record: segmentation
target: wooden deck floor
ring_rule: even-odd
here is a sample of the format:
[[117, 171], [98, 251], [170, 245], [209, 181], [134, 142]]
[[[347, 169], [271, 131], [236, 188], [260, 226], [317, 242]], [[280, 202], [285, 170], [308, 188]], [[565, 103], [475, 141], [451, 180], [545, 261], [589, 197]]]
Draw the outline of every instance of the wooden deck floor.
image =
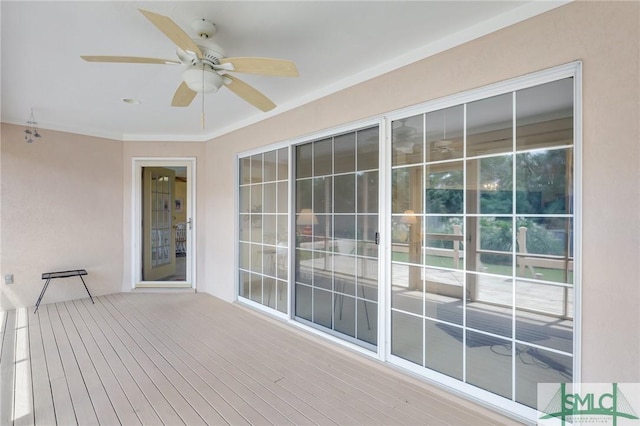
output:
[[440, 424], [463, 425], [491, 425], [515, 422], [404, 375], [374, 360], [358, 355], [242, 307], [224, 302], [205, 294], [127, 294], [96, 297], [94, 306], [88, 299], [41, 306], [36, 315], [32, 308], [0, 312], [0, 424], [78, 425], [133, 425], [266, 424], [413, 425]]

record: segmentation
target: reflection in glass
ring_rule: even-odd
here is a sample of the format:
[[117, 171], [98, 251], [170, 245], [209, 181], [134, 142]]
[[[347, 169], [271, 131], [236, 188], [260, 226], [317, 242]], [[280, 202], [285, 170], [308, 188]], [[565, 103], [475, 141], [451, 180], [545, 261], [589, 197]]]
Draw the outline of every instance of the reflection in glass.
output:
[[462, 162], [453, 162], [426, 166], [426, 183], [425, 212], [430, 213], [455, 214], [463, 214], [463, 193], [464, 179], [463, 166]]
[[[288, 165], [288, 148], [275, 151], [270, 151], [238, 160], [242, 182], [246, 182], [246, 177], [250, 175], [250, 185], [241, 185], [239, 189], [239, 258], [239, 269], [252, 271], [250, 275], [241, 276], [239, 295], [285, 313], [287, 309], [287, 297], [286, 283], [281, 295], [276, 294], [282, 285], [275, 277], [286, 279], [288, 275], [288, 189], [287, 185]], [[277, 299], [285, 296], [282, 303], [278, 304]]]
[[543, 148], [547, 147], [573, 144], [573, 78], [564, 79], [521, 90], [516, 92], [517, 150]]
[[250, 207], [251, 203], [250, 194], [251, 186], [244, 186], [239, 188], [239, 213], [250, 213]]
[[516, 347], [517, 355], [515, 368], [516, 376], [516, 381], [515, 398], [517, 402], [527, 405], [533, 408], [540, 408], [536, 406], [537, 399], [537, 385], [540, 383], [568, 383], [572, 382], [573, 372], [573, 361], [572, 357], [556, 353], [546, 350], [525, 345], [519, 344]]
[[276, 309], [276, 279], [269, 277], [263, 277], [263, 301], [262, 303], [271, 308]]
[[462, 157], [464, 153], [463, 144], [463, 134], [464, 123], [463, 119], [464, 109], [463, 105], [460, 105], [448, 108], [431, 112], [426, 115], [427, 136], [426, 141], [427, 145], [426, 160], [428, 162], [447, 160]]
[[355, 314], [356, 303], [356, 299], [340, 294], [336, 294], [334, 304], [335, 330], [355, 338], [356, 312]]
[[395, 355], [419, 365], [423, 365], [423, 341], [424, 337], [423, 328], [423, 320], [419, 317], [398, 312], [392, 310], [391, 317], [391, 353]]
[[357, 211], [360, 213], [377, 213], [378, 209], [378, 171], [371, 171], [369, 172], [362, 172], [357, 174]]
[[424, 145], [424, 115], [418, 115], [413, 117], [405, 118], [398, 120], [392, 122], [392, 166], [423, 163]]
[[320, 176], [332, 174], [332, 161], [333, 157], [332, 148], [333, 142], [331, 138], [313, 142], [313, 176]]
[[251, 215], [247, 214], [240, 214], [239, 217], [239, 241], [250, 241], [251, 235], [250, 236], [251, 226]]
[[561, 149], [557, 150], [545, 150], [516, 154], [516, 186], [517, 194], [516, 204], [517, 214], [567, 214], [572, 213], [571, 207], [573, 196], [572, 177], [573, 149]]
[[378, 263], [377, 259], [361, 258], [357, 258], [359, 271], [358, 282], [357, 296], [369, 300], [377, 301], [378, 297]]
[[512, 356], [511, 341], [467, 330], [466, 333], [466, 362], [467, 382], [471, 384], [510, 399], [512, 392]]
[[240, 271], [239, 274], [239, 295], [242, 297], [249, 298], [250, 288], [250, 273], [246, 271]]
[[277, 180], [277, 151], [271, 151], [264, 153], [264, 169], [263, 173], [265, 182], [271, 182]]
[[295, 312], [296, 316], [311, 321], [312, 319], [312, 288], [305, 285], [300, 284], [296, 284], [295, 289]]
[[263, 217], [262, 227], [263, 237], [263, 243], [270, 245], [275, 245], [277, 236], [277, 227], [276, 223], [277, 217], [276, 215], [269, 215], [265, 214]]
[[263, 277], [257, 274], [253, 273], [250, 279], [250, 296], [249, 296], [251, 300], [258, 303], [262, 303], [262, 279]]
[[332, 177], [320, 177], [313, 179], [313, 209], [316, 214], [323, 213], [331, 213], [332, 201]]
[[[367, 312], [376, 307], [370, 303], [364, 304], [364, 299], [376, 301], [378, 290], [376, 233], [378, 229], [378, 160], [379, 128], [371, 128], [313, 142], [313, 150], [309, 153], [312, 173], [304, 178], [296, 176], [297, 209], [296, 221], [296, 241], [299, 248], [296, 252], [296, 282], [312, 285], [310, 306], [300, 305], [303, 310], [301, 317], [311, 318], [314, 323], [365, 343], [377, 342], [377, 325], [371, 325], [371, 318], [378, 314]], [[357, 336], [357, 332], [363, 332], [364, 339]], [[306, 289], [301, 288], [307, 298]]]
[[296, 212], [300, 212], [304, 209], [312, 209], [312, 179], [305, 179], [303, 180], [296, 180]]
[[516, 287], [516, 338], [522, 341], [542, 345], [568, 353], [573, 353], [573, 288], [528, 281], [518, 281]]
[[[355, 172], [356, 150], [356, 136], [354, 132], [334, 137], [334, 174]], [[298, 178], [302, 176], [295, 176]]]
[[463, 351], [462, 340], [458, 337], [462, 335], [462, 328], [429, 320], [425, 320], [425, 367], [429, 368], [457, 379], [462, 380], [463, 376], [463, 361], [462, 357]]
[[523, 217], [517, 219], [517, 276], [522, 277], [564, 283], [573, 283], [573, 237], [572, 233], [573, 225], [572, 220], [567, 218], [551, 217], [538, 218], [532, 217]]
[[378, 307], [377, 303], [361, 300], [357, 300], [357, 314], [358, 318], [357, 325], [357, 338], [366, 342], [376, 345], [377, 343], [377, 313]]
[[409, 167], [393, 169], [392, 174], [392, 213], [403, 213], [408, 210], [418, 213], [422, 213], [422, 206], [423, 166], [416, 166], [414, 167]]
[[467, 129], [467, 149], [466, 154], [468, 157], [513, 151], [513, 97], [512, 93], [504, 94], [473, 102], [467, 104], [467, 117], [466, 121]]
[[288, 148], [282, 148], [278, 150], [277, 169], [277, 179], [281, 181], [286, 181], [288, 178]]
[[391, 278], [392, 282], [391, 297], [391, 308], [421, 315], [423, 314], [423, 291], [422, 286], [411, 285], [409, 278], [412, 275], [420, 276], [422, 267], [405, 265], [396, 263], [392, 263], [391, 268]]
[[312, 168], [313, 146], [310, 142], [296, 147], [296, 164], [295, 162], [296, 170], [296, 178], [298, 179], [312, 176], [313, 169]]
[[463, 265], [464, 238], [463, 233], [463, 221], [461, 217], [438, 216], [430, 216], [425, 218], [425, 261], [428, 266], [444, 268], [461, 269]]
[[379, 137], [379, 129], [377, 126], [372, 128], [361, 130], [357, 132], [357, 170], [369, 170], [378, 169]]
[[512, 219], [509, 217], [467, 217], [467, 233], [471, 233], [474, 236], [466, 246], [467, 268], [472, 271], [511, 276], [513, 272], [512, 266], [513, 264], [513, 232]]
[[251, 183], [259, 183], [263, 182], [263, 153], [251, 156]]
[[[512, 295], [513, 290], [510, 284], [497, 281], [489, 282], [486, 276], [478, 282], [478, 297], [466, 304], [466, 323], [467, 327], [493, 334], [500, 335], [510, 339], [512, 335], [513, 310], [510, 303], [499, 303], [490, 293], [494, 291], [508, 296]], [[506, 297], [499, 302], [506, 302]]]
[[250, 171], [251, 165], [251, 161], [250, 157], [247, 157], [240, 159], [239, 173], [240, 177], [239, 179], [240, 185], [245, 185], [251, 183]]
[[286, 280], [277, 280], [277, 295], [278, 295], [276, 304], [277, 306], [277, 310], [281, 312], [286, 314], [288, 311], [288, 294], [287, 292], [288, 288], [288, 284]]
[[351, 213], [355, 212], [355, 174], [347, 174], [345, 175], [339, 175], [334, 177], [335, 190], [334, 195], [334, 202], [333, 209], [334, 213]]
[[288, 185], [286, 181], [282, 182], [277, 182], [277, 212], [285, 215], [288, 211]]
[[277, 201], [276, 192], [276, 183], [268, 183], [263, 185], [263, 194], [264, 202], [263, 213], [276, 213], [276, 205]]
[[424, 314], [426, 317], [453, 324], [463, 325], [463, 304], [464, 296], [463, 276], [459, 273], [453, 273], [449, 271], [439, 271], [426, 268], [425, 274], [426, 278], [426, 282], [424, 308]]
[[574, 293], [573, 148], [573, 79], [570, 78], [459, 105], [392, 122], [391, 213], [391, 353], [503, 397], [535, 408], [537, 383], [572, 381]]
[[313, 322], [321, 325], [325, 327], [332, 327], [332, 292], [326, 291], [315, 288], [313, 290]]

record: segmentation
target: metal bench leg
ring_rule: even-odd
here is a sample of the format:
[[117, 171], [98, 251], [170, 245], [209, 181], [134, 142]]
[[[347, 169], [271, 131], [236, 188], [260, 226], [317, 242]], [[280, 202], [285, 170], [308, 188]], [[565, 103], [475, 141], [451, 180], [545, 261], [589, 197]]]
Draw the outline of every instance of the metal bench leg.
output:
[[42, 299], [51, 280], [51, 278], [48, 278], [44, 285], [42, 290], [36, 303], [35, 307], [34, 314], [36, 313], [38, 309]]
[[83, 275], [78, 275], [82, 281], [85, 288], [89, 296], [91, 301], [92, 301], [92, 304], [95, 304], [93, 300], [92, 296], [86, 285], [82, 276]]

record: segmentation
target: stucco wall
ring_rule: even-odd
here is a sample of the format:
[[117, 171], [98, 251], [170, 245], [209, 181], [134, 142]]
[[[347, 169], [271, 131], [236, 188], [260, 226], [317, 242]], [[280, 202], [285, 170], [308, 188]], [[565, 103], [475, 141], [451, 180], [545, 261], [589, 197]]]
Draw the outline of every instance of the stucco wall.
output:
[[[43, 137], [30, 144], [24, 143], [24, 127], [2, 124], [1, 192], [2, 204], [0, 224], [2, 229], [0, 269], [3, 275], [13, 273], [15, 281], [11, 286], [0, 282], [1, 293], [0, 310], [21, 306], [33, 306], [42, 288], [41, 273], [49, 271], [84, 268], [90, 271], [87, 280], [93, 295], [112, 293], [120, 290], [122, 279], [123, 206], [122, 199], [123, 174], [121, 142], [66, 133], [41, 130]], [[80, 279], [54, 280], [47, 291], [43, 303], [88, 297]]]
[[583, 60], [583, 207], [582, 334], [582, 380], [586, 382], [640, 381], [640, 270], [639, 121], [640, 80], [639, 76], [640, 2], [574, 2], [547, 13], [301, 107], [208, 142], [205, 154], [210, 165], [206, 172], [206, 209], [208, 222], [217, 225], [208, 227], [206, 236], [208, 291], [226, 300], [234, 299], [234, 187], [234, 158], [237, 153], [339, 125], [577, 60]]

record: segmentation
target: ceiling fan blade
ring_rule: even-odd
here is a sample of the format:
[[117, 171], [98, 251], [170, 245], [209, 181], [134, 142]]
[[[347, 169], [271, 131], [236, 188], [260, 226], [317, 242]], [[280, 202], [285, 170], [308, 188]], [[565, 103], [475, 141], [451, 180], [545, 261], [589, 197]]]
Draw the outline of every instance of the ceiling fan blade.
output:
[[189, 106], [195, 97], [197, 93], [189, 88], [186, 82], [182, 82], [176, 91], [172, 100], [172, 106], [177, 107], [184, 107]]
[[230, 63], [233, 67], [235, 72], [256, 74], [287, 77], [298, 77], [298, 71], [295, 63], [291, 61], [271, 58], [249, 57], [234, 57], [232, 58], [225, 58], [220, 60], [221, 65], [222, 64]]
[[93, 62], [122, 63], [134, 63], [157, 64], [180, 64], [180, 62], [173, 60], [164, 59], [156, 58], [134, 57], [122, 56], [86, 56], [84, 55], [80, 57], [86, 61]]
[[262, 111], [266, 112], [272, 109], [276, 106], [272, 101], [253, 87], [231, 75], [227, 74], [223, 78], [229, 81], [226, 85], [230, 90], [247, 102], [253, 105]]
[[168, 17], [141, 9], [138, 10], [180, 48], [188, 53], [191, 52], [197, 55], [198, 58], [202, 59], [202, 53], [200, 49], [190, 37], [172, 20]]

